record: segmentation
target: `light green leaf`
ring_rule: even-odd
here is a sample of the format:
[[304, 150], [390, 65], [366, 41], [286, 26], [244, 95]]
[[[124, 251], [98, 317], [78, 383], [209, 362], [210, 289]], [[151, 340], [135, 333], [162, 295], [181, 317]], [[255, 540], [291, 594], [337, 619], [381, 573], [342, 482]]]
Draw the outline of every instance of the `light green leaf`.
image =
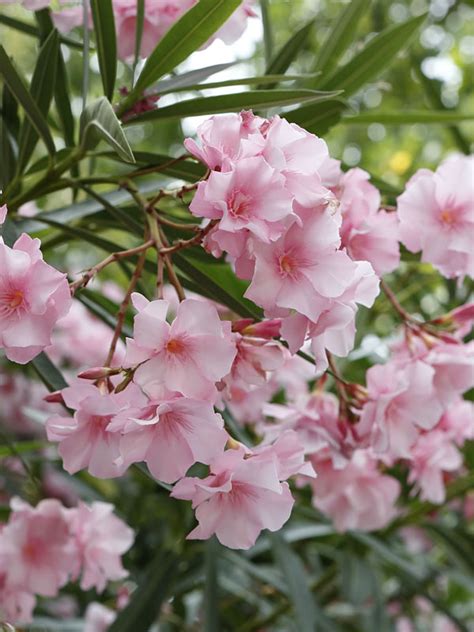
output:
[[348, 48], [356, 36], [357, 28], [357, 24], [363, 15], [368, 13], [370, 9], [371, 0], [352, 0], [347, 5], [340, 13], [334, 25], [321, 45], [316, 61], [315, 68], [323, 73], [327, 74], [336, 66], [338, 61]]
[[295, 75], [288, 75], [282, 74], [247, 77], [242, 78], [190, 85], [163, 91], [160, 93], [163, 94], [169, 92], [178, 92], [199, 90], [219, 88], [241, 85], [252, 85], [259, 84], [261, 85], [274, 84], [282, 82], [304, 80], [315, 77], [320, 73], [313, 73], [315, 74]]
[[205, 97], [181, 101], [172, 105], [147, 112], [131, 119], [126, 123], [133, 125], [163, 119], [179, 119], [183, 117], [188, 117], [237, 111], [250, 108], [263, 109], [277, 106], [290, 105], [305, 102], [318, 102], [325, 101], [335, 96], [338, 92], [321, 92], [309, 90], [258, 90], [233, 94]]
[[115, 85], [117, 69], [117, 49], [115, 25], [115, 21], [112, 0], [90, 0], [96, 40], [99, 65], [104, 94], [109, 100], [112, 100]]
[[188, 11], [171, 27], [148, 58], [134, 88], [135, 95], [139, 95], [154, 82], [171, 71], [192, 53], [203, 45], [223, 24], [240, 4], [242, 0], [201, 0]]
[[236, 61], [214, 65], [194, 70], [180, 74], [159, 82], [154, 87], [154, 92], [160, 94], [182, 90], [189, 86], [193, 86], [200, 83], [209, 77], [226, 69], [236, 64]]
[[[53, 96], [56, 84], [56, 75], [58, 63], [59, 45], [59, 38], [57, 30], [53, 29], [50, 33], [40, 50], [30, 86], [31, 95], [45, 119], [48, 114], [49, 109]], [[18, 167], [20, 174], [30, 159], [38, 139], [38, 133], [32, 125], [29, 120], [25, 120], [21, 130], [19, 142], [19, 150]]]
[[83, 151], [94, 148], [100, 138], [108, 143], [121, 158], [127, 162], [135, 162], [133, 154], [127, 139], [123, 131], [121, 124], [108, 100], [104, 96], [88, 106], [81, 115], [80, 126], [81, 147]]
[[20, 76], [19, 76], [2, 45], [0, 45], [0, 75], [17, 101], [22, 105], [26, 115], [37, 132], [44, 142], [48, 151], [52, 156], [55, 152], [55, 146], [48, 125], [35, 101], [32, 97]]
[[140, 54], [143, 32], [144, 27], [145, 7], [145, 0], [137, 0], [135, 38], [134, 62], [133, 69], [135, 70], [136, 67], [140, 58]]
[[362, 86], [375, 79], [380, 73], [384, 71], [400, 52], [407, 47], [412, 38], [424, 22], [426, 15], [421, 15], [400, 24], [392, 25], [371, 39], [359, 53], [355, 54], [347, 64], [337, 69], [329, 76], [321, 82], [320, 89], [343, 89], [345, 97], [357, 92]]
[[387, 125], [398, 125], [418, 123], [449, 125], [455, 123], [474, 120], [474, 113], [445, 110], [440, 111], [430, 110], [403, 110], [400, 112], [365, 112], [352, 116], [343, 117], [342, 122], [346, 124], [364, 124], [379, 123]]
[[300, 51], [305, 45], [316, 21], [313, 19], [306, 24], [292, 35], [285, 43], [273, 58], [267, 66], [265, 74], [269, 75], [285, 73]]

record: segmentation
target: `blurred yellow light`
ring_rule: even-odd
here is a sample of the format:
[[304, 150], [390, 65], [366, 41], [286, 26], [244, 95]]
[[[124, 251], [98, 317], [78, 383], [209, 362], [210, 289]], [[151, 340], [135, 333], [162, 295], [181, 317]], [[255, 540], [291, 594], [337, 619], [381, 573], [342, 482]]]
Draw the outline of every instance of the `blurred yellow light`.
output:
[[408, 151], [404, 150], [400, 150], [395, 152], [389, 162], [390, 169], [398, 175], [402, 175], [408, 170], [411, 165], [412, 161], [412, 156]]

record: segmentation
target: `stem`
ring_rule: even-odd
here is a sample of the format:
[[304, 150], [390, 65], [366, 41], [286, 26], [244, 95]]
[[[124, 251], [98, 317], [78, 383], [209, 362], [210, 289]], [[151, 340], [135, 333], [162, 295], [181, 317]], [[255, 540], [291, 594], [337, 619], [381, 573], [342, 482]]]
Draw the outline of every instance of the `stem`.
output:
[[146, 249], [141, 252], [137, 265], [133, 274], [125, 296], [120, 306], [117, 319], [117, 323], [114, 332], [107, 357], [104, 367], [110, 367], [115, 353], [117, 344], [121, 334], [125, 318], [126, 312], [130, 302], [131, 296], [135, 289], [137, 283], [142, 274], [146, 259], [146, 254], [147, 250]]
[[130, 249], [113, 253], [103, 260], [85, 272], [81, 278], [70, 284], [70, 287], [72, 295], [79, 289], [87, 286], [91, 279], [109, 265], [122, 259], [130, 257], [144, 252], [154, 245], [154, 240], [149, 240], [141, 245]]
[[402, 320], [408, 325], [413, 324], [419, 325], [420, 323], [406, 310], [402, 307], [394, 293], [384, 280], [382, 279], [380, 283], [381, 287], [387, 298], [392, 305], [395, 310]]

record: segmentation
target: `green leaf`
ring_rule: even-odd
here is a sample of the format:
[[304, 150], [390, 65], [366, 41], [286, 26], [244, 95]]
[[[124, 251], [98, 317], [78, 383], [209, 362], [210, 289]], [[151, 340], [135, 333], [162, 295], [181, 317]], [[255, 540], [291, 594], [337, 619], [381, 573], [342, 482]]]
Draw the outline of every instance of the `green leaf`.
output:
[[204, 602], [203, 607], [204, 619], [203, 632], [219, 632], [221, 628], [219, 624], [219, 613], [218, 558], [222, 547], [214, 535], [205, 545], [205, 580], [203, 600]]
[[398, 125], [418, 123], [450, 125], [448, 124], [474, 120], [474, 113], [445, 110], [440, 111], [428, 110], [404, 110], [400, 112], [364, 112], [357, 115], [343, 117], [342, 122], [346, 124], [362, 124], [381, 123], [387, 125]]
[[154, 92], [161, 94], [175, 91], [182, 90], [189, 86], [193, 86], [200, 83], [209, 77], [226, 69], [236, 64], [236, 62], [230, 62], [226, 63], [218, 64], [180, 74], [159, 82], [154, 87]]
[[403, 558], [379, 539], [373, 535], [367, 533], [357, 532], [352, 532], [351, 535], [354, 539], [364, 544], [383, 560], [396, 568], [411, 579], [417, 582], [424, 580], [425, 575], [424, 571], [413, 564], [409, 561]]
[[[72, 112], [69, 91], [69, 81], [68, 72], [66, 67], [61, 49], [59, 47], [58, 54], [57, 74], [55, 86], [55, 99], [56, 107], [60, 120], [63, 131], [65, 143], [68, 148], [74, 146], [75, 122]], [[35, 17], [39, 26], [40, 38], [43, 42], [54, 28], [50, 13], [47, 9], [35, 12]], [[77, 175], [77, 166], [71, 171]]]
[[116, 619], [109, 628], [109, 632], [148, 632], [153, 624], [158, 621], [160, 610], [164, 601], [171, 590], [178, 564], [178, 560], [175, 555], [170, 554], [166, 555], [160, 552], [148, 568], [146, 576], [132, 595], [128, 604], [118, 615]]
[[[0, 14], [0, 24], [4, 24], [4, 25], [17, 30], [27, 35], [34, 37], [39, 37], [41, 40], [41, 29], [37, 29], [33, 25], [11, 17], [6, 15]], [[74, 49], [82, 50], [83, 44], [79, 41], [67, 36], [60, 34], [60, 41]], [[41, 13], [49, 13], [47, 9], [35, 12], [35, 16]]]
[[135, 162], [133, 154], [127, 139], [123, 131], [121, 124], [108, 100], [103, 96], [85, 108], [81, 116], [80, 124], [81, 147], [84, 152], [95, 147], [99, 139], [101, 139], [108, 143], [121, 158], [127, 162]]
[[104, 94], [109, 100], [112, 100], [115, 85], [117, 69], [117, 50], [115, 22], [112, 0], [90, 0], [96, 40], [99, 65]]
[[229, 266], [221, 264], [205, 264], [192, 258], [192, 251], [183, 251], [173, 253], [173, 261], [178, 269], [197, 284], [203, 294], [226, 306], [240, 316], [259, 319], [262, 317], [262, 310], [243, 297], [247, 284], [237, 278]]
[[322, 92], [307, 90], [258, 90], [239, 93], [198, 98], [182, 101], [169, 106], [150, 111], [129, 120], [127, 124], [137, 124], [164, 119], [179, 119], [183, 117], [188, 117], [237, 111], [249, 108], [261, 109], [278, 106], [289, 105], [305, 102], [318, 102], [325, 101], [335, 96], [338, 92]]
[[55, 365], [43, 351], [42, 353], [35, 358], [30, 363], [41, 380], [50, 391], [54, 391], [61, 390], [68, 385], [60, 370]]
[[[33, 75], [30, 88], [31, 95], [46, 120], [56, 85], [56, 75], [58, 63], [59, 45], [59, 38], [57, 30], [53, 29], [50, 33], [41, 48], [39, 52], [38, 58]], [[38, 135], [35, 129], [28, 120], [25, 120], [20, 133], [18, 167], [20, 173], [27, 164], [32, 154], [38, 139]]]
[[134, 60], [133, 69], [135, 70], [136, 67], [140, 58], [140, 54], [143, 32], [144, 27], [145, 7], [145, 0], [137, 0], [135, 38]]
[[344, 101], [338, 100], [329, 100], [327, 101], [303, 106], [289, 112], [283, 113], [283, 116], [290, 122], [296, 123], [309, 131], [321, 136], [339, 121], [343, 112], [348, 109], [348, 105]]
[[171, 71], [191, 54], [205, 43], [231, 15], [240, 4], [242, 0], [201, 0], [184, 14], [168, 31], [148, 58], [133, 91], [135, 95], [139, 95], [154, 82]]
[[316, 21], [314, 19], [307, 23], [289, 38], [269, 63], [267, 66], [265, 74], [268, 75], [285, 73], [300, 51], [304, 47]]
[[[156, 175], [163, 175], [184, 180], [188, 182], [194, 182], [202, 178], [206, 174], [206, 169], [202, 163], [195, 162], [194, 159], [188, 160], [182, 160], [160, 154], [156, 154], [149, 152], [142, 152], [138, 151], [133, 153], [137, 163], [144, 167], [156, 171]], [[107, 152], [100, 152], [95, 155], [114, 160], [119, 160], [115, 153]]]
[[270, 17], [269, 4], [269, 0], [260, 0], [260, 7], [262, 18], [263, 32], [264, 38], [264, 42], [265, 58], [268, 65], [273, 56], [273, 37], [272, 26]]
[[52, 156], [55, 152], [55, 146], [48, 125], [35, 101], [15, 69], [2, 45], [0, 45], [0, 74], [3, 78], [5, 83], [18, 102], [22, 105], [26, 115], [37, 132], [44, 142], [48, 151]]
[[357, 25], [362, 16], [370, 11], [371, 0], [352, 0], [347, 5], [340, 13], [336, 22], [321, 45], [314, 68], [326, 74], [336, 66], [338, 61], [348, 48], [354, 39], [357, 31]]
[[271, 533], [270, 538], [272, 542], [275, 559], [287, 583], [288, 589], [288, 594], [291, 600], [299, 632], [315, 632], [317, 621], [316, 610], [313, 596], [309, 589], [309, 579], [303, 564], [300, 559], [290, 548], [279, 534]]
[[290, 75], [280, 74], [249, 77], [205, 83], [194, 84], [168, 90], [162, 91], [161, 94], [164, 94], [168, 92], [178, 92], [209, 89], [228, 87], [231, 86], [260, 84], [261, 85], [274, 84], [282, 82], [304, 80], [315, 77], [320, 73], [313, 73], [315, 74], [297, 75]]
[[426, 18], [425, 13], [400, 24], [392, 25], [371, 39], [359, 53], [355, 54], [349, 62], [336, 70], [320, 84], [320, 88], [325, 89], [343, 89], [345, 97], [351, 95], [367, 83], [374, 80], [380, 73], [386, 70], [391, 61], [407, 46]]

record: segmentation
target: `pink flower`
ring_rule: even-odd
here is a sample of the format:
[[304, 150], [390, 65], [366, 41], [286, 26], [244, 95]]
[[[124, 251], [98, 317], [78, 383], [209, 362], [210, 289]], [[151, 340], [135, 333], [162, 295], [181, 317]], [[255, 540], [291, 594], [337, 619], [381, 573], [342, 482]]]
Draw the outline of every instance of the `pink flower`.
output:
[[226, 383], [231, 384], [239, 384], [244, 388], [249, 385], [263, 385], [269, 377], [269, 373], [277, 370], [282, 367], [285, 360], [284, 348], [279, 342], [245, 336], [238, 334], [234, 334], [237, 351], [230, 373], [225, 379]]
[[194, 140], [190, 138], [185, 139], [184, 144], [187, 150], [211, 169], [218, 171], [228, 171], [237, 159], [258, 154], [263, 146], [263, 137], [260, 139], [260, 126], [264, 123], [264, 119], [254, 116], [252, 112], [244, 111], [238, 114], [227, 114], [211, 117], [202, 123], [197, 130], [199, 144]]
[[223, 452], [228, 436], [223, 427], [223, 421], [220, 415], [215, 413], [210, 403], [181, 397], [177, 399], [158, 403], [151, 402], [141, 409], [130, 409], [117, 415], [108, 427], [110, 431], [123, 433], [120, 443], [120, 450], [125, 467], [135, 462], [145, 461], [151, 473], [157, 480], [172, 483], [184, 476], [189, 468], [196, 462], [208, 464], [217, 456]]
[[474, 250], [472, 246], [472, 233], [474, 229], [474, 189], [473, 185], [474, 163], [474, 156], [454, 156], [443, 162], [434, 173], [426, 169], [419, 170], [407, 183], [405, 191], [398, 199], [398, 213], [400, 220], [401, 242], [412, 252], [422, 251], [422, 261], [431, 263], [447, 278], [474, 276]]
[[369, 531], [383, 528], [394, 518], [397, 512], [395, 506], [396, 501], [400, 493], [400, 485], [396, 479], [382, 474], [377, 470], [377, 461], [366, 451], [359, 450], [354, 453], [349, 463], [342, 469], [336, 469], [330, 460], [321, 461], [317, 459], [314, 463], [318, 476], [312, 483], [313, 491], [313, 503], [315, 507], [330, 517], [338, 531], [344, 531], [358, 529]]
[[231, 338], [230, 322], [220, 322], [216, 309], [208, 303], [187, 298], [179, 305], [176, 317], [170, 326], [166, 321], [168, 302], [161, 300], [149, 302], [142, 295], [134, 294], [132, 298], [138, 313], [135, 317], [134, 326], [134, 339], [127, 339], [127, 349], [124, 365], [128, 367], [140, 365], [135, 373], [135, 381], [152, 397], [162, 397], [164, 387], [169, 392], [178, 392], [185, 396], [193, 398], [214, 401], [217, 394], [215, 384], [229, 372], [236, 353], [235, 346]]
[[474, 403], [460, 399], [450, 405], [441, 418], [436, 428], [443, 431], [446, 436], [457, 445], [462, 447], [466, 441], [474, 439]]
[[360, 434], [368, 437], [376, 453], [389, 451], [392, 456], [410, 458], [410, 449], [417, 439], [421, 429], [431, 430], [439, 420], [443, 410], [438, 400], [434, 382], [435, 371], [432, 367], [418, 360], [402, 366], [392, 361], [384, 365], [374, 365], [367, 372], [368, 401], [363, 407], [358, 428]]
[[8, 210], [7, 206], [5, 205], [1, 206], [0, 207], [0, 225], [1, 225], [5, 222]]
[[441, 505], [445, 500], [445, 487], [442, 473], [457, 471], [461, 466], [463, 461], [460, 453], [456, 447], [451, 443], [449, 435], [442, 431], [436, 429], [419, 436], [416, 442], [411, 448], [411, 459], [409, 465], [410, 470], [408, 481], [416, 484], [416, 488], [420, 490], [420, 498]]
[[187, 537], [191, 539], [208, 539], [215, 533], [220, 542], [229, 548], [248, 549], [253, 545], [262, 529], [266, 528], [273, 532], [279, 530], [288, 519], [294, 502], [287, 483], [280, 483], [277, 466], [274, 459], [268, 459], [262, 456], [246, 457], [246, 449], [240, 448], [236, 450], [228, 450], [211, 464], [210, 469], [211, 475], [204, 479], [194, 477], [184, 478], [176, 484], [171, 494], [174, 498], [192, 500], [199, 524]]
[[270, 313], [280, 307], [280, 313], [286, 314], [288, 310], [296, 310], [315, 322], [327, 306], [329, 299], [341, 296], [350, 284], [357, 267], [344, 252], [338, 250], [340, 240], [337, 220], [327, 209], [301, 210], [301, 223], [294, 223], [285, 234], [272, 244], [260, 244], [255, 253], [256, 263], [253, 279], [245, 295]]
[[59, 443], [58, 451], [63, 460], [63, 467], [71, 474], [86, 468], [94, 476], [101, 478], [119, 477], [127, 468], [120, 463], [120, 433], [111, 432], [107, 429], [114, 415], [130, 407], [143, 405], [146, 399], [135, 385], [129, 385], [126, 390], [118, 394], [103, 393], [90, 383], [79, 380], [73, 385], [62, 390], [63, 399], [67, 407], [75, 410], [74, 416], [55, 415], [49, 418], [46, 425], [48, 439]]
[[[265, 243], [276, 240], [283, 232], [287, 223], [283, 221], [292, 215], [293, 196], [286, 190], [284, 177], [273, 169], [262, 156], [240, 159], [230, 171], [222, 172], [212, 171], [208, 180], [200, 183], [189, 210], [196, 216], [219, 220], [219, 231], [214, 233], [214, 238], [218, 243], [221, 230], [226, 234], [244, 231], [253, 235]], [[234, 256], [240, 256], [242, 247], [235, 252], [227, 247], [227, 251]]]
[[292, 430], [283, 430], [272, 444], [266, 441], [251, 450], [252, 455], [257, 456], [261, 459], [266, 459], [275, 463], [277, 468], [278, 478], [282, 481], [296, 475], [300, 475], [312, 478], [316, 476], [312, 465], [304, 460], [305, 451], [305, 447], [298, 434]]
[[31, 239], [27, 234], [22, 234], [12, 248], [6, 246], [0, 237], [0, 347], [4, 347], [7, 358], [17, 363], [24, 364], [30, 361], [51, 343], [51, 333], [56, 322], [68, 312], [71, 302], [69, 287], [65, 276], [43, 261], [39, 239]]
[[[0, 558], [0, 621], [5, 622], [10, 622], [13, 624], [23, 624], [32, 622], [33, 612], [36, 603], [36, 599], [34, 595], [18, 587], [13, 586], [8, 583], [7, 567], [3, 568], [3, 564]], [[0, 536], [0, 544], [1, 542], [1, 534]]]
[[0, 533], [0, 555], [6, 574], [7, 585], [17, 587], [18, 591], [52, 597], [56, 595], [60, 587], [66, 584], [70, 573], [77, 563], [77, 553], [71, 534], [70, 525], [65, 511], [59, 501], [49, 499], [41, 501], [35, 508], [15, 497], [11, 502], [12, 512], [9, 522]]
[[243, 386], [236, 383], [232, 383], [228, 385], [222, 395], [224, 404], [217, 407], [222, 409], [224, 405], [228, 408], [232, 415], [239, 423], [244, 424], [254, 423], [261, 420], [263, 413], [263, 407], [279, 389], [278, 384], [269, 381], [260, 386]]
[[80, 558], [80, 565], [82, 576], [80, 585], [83, 591], [95, 587], [98, 592], [103, 592], [107, 582], [122, 579], [128, 575], [127, 571], [122, 566], [121, 557], [132, 545], [134, 541], [133, 531], [123, 521], [113, 514], [114, 506], [108, 503], [100, 502], [93, 502], [90, 506], [81, 502], [77, 508], [69, 510], [72, 523], [72, 527], [76, 540]]

